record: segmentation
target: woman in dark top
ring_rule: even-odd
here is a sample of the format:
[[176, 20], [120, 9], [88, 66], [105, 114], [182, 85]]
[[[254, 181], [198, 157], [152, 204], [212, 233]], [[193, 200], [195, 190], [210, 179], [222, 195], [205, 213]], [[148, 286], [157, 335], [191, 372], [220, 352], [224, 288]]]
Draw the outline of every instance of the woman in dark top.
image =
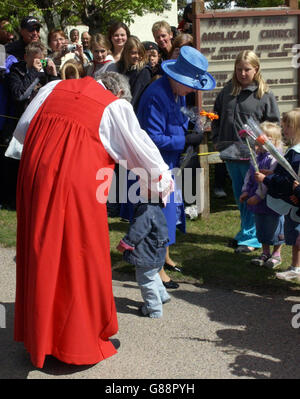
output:
[[126, 75], [128, 77], [131, 90], [132, 98], [131, 102], [135, 111], [137, 110], [138, 103], [141, 95], [150, 82], [152, 77], [151, 70], [147, 64], [147, 60], [145, 48], [137, 37], [131, 36], [127, 41], [124, 47], [121, 58], [117, 65], [119, 73]]

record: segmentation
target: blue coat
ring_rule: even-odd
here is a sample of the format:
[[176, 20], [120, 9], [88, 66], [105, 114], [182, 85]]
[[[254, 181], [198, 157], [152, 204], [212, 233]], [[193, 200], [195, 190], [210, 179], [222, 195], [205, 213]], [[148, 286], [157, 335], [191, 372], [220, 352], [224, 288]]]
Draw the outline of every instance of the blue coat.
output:
[[123, 256], [126, 261], [136, 266], [147, 266], [160, 267], [164, 265], [166, 252], [166, 245], [168, 241], [168, 230], [165, 218], [162, 212], [160, 204], [139, 203], [135, 208], [134, 217], [127, 234], [123, 239], [126, 244], [134, 248], [134, 250], [126, 250]]
[[[9, 103], [9, 94], [7, 84], [7, 78], [9, 74], [10, 70], [10, 69], [13, 64], [18, 62], [17, 58], [11, 55], [7, 55], [5, 63], [6, 71], [1, 74], [0, 79], [0, 114], [3, 115], [13, 116], [14, 114], [14, 110], [11, 101]], [[4, 117], [0, 117], [0, 132], [4, 127], [5, 122], [7, 122]]]
[[[141, 97], [139, 104], [137, 116], [141, 126], [149, 135], [158, 148], [164, 160], [168, 165], [170, 169], [178, 167], [180, 156], [184, 149], [185, 145], [185, 136], [188, 123], [188, 119], [180, 110], [182, 106], [185, 106], [185, 97], [178, 96], [176, 103], [167, 75], [163, 75], [161, 78], [150, 84]], [[172, 193], [169, 202], [163, 211], [167, 221], [169, 236], [169, 245], [175, 243], [176, 239], [176, 226], [185, 232], [185, 219], [184, 206], [182, 202], [179, 204], [174, 202], [174, 193]], [[180, 219], [180, 224], [177, 223]]]
[[[264, 178], [263, 182], [268, 188], [267, 205], [276, 212], [282, 215], [286, 215], [290, 213], [290, 216], [293, 221], [300, 223], [299, 207], [294, 205], [294, 203], [290, 200], [290, 196], [294, 194], [298, 197], [299, 195], [299, 189], [294, 192], [293, 187], [294, 178], [279, 164], [277, 164], [274, 173]], [[300, 171], [300, 143], [287, 150], [285, 157], [291, 165], [298, 176]]]

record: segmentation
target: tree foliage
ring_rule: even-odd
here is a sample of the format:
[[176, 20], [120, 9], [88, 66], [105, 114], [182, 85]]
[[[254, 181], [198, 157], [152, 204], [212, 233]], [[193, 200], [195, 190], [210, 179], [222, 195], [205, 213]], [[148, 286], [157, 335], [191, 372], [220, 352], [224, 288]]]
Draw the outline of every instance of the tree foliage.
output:
[[1, 0], [0, 5], [0, 16], [9, 18], [12, 24], [17, 28], [22, 17], [29, 15], [34, 15], [43, 18], [48, 29], [58, 26], [64, 27], [69, 24], [75, 24], [80, 22], [89, 26], [91, 33], [98, 32], [105, 32], [109, 24], [113, 21], [118, 20], [129, 24], [134, 21], [134, 16], [141, 16], [148, 12], [153, 12], [160, 13], [171, 7], [170, 2], [176, 0], [78, 0]]

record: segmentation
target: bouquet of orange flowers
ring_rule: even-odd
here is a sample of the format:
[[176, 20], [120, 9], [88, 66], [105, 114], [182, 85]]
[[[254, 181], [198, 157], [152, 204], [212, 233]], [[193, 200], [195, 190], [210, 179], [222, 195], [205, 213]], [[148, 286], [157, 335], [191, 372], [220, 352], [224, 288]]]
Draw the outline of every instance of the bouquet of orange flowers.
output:
[[[220, 118], [217, 114], [203, 110], [199, 112], [197, 107], [195, 107], [188, 109], [182, 106], [181, 110], [189, 119], [194, 125], [193, 131], [203, 135], [204, 130], [208, 128], [210, 123], [214, 120]], [[195, 152], [194, 147], [191, 145], [187, 147], [187, 148], [184, 154], [182, 154], [180, 161], [180, 170], [178, 174], [184, 169], [194, 155], [197, 155], [197, 152]]]

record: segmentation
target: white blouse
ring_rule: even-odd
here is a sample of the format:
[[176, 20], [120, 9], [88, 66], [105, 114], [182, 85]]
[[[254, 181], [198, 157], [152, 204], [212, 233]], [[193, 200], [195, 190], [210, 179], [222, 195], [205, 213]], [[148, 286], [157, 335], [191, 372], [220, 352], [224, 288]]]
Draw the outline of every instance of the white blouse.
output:
[[[158, 149], [146, 132], [142, 130], [137, 119], [132, 106], [128, 101], [121, 99], [113, 102], [106, 107], [102, 116], [99, 127], [99, 137], [104, 147], [114, 161], [121, 164], [129, 169], [142, 168], [151, 179], [152, 184], [151, 189], [160, 192], [164, 192], [164, 199], [171, 189], [173, 185], [170, 171], [168, 166], [164, 161]], [[8, 157], [20, 159], [26, 134], [31, 121], [42, 104], [60, 81], [56, 80], [49, 83], [40, 89], [38, 93], [30, 103], [21, 117], [13, 134], [13, 137], [5, 154]], [[141, 176], [140, 184], [142, 193], [146, 194], [148, 185]]]

